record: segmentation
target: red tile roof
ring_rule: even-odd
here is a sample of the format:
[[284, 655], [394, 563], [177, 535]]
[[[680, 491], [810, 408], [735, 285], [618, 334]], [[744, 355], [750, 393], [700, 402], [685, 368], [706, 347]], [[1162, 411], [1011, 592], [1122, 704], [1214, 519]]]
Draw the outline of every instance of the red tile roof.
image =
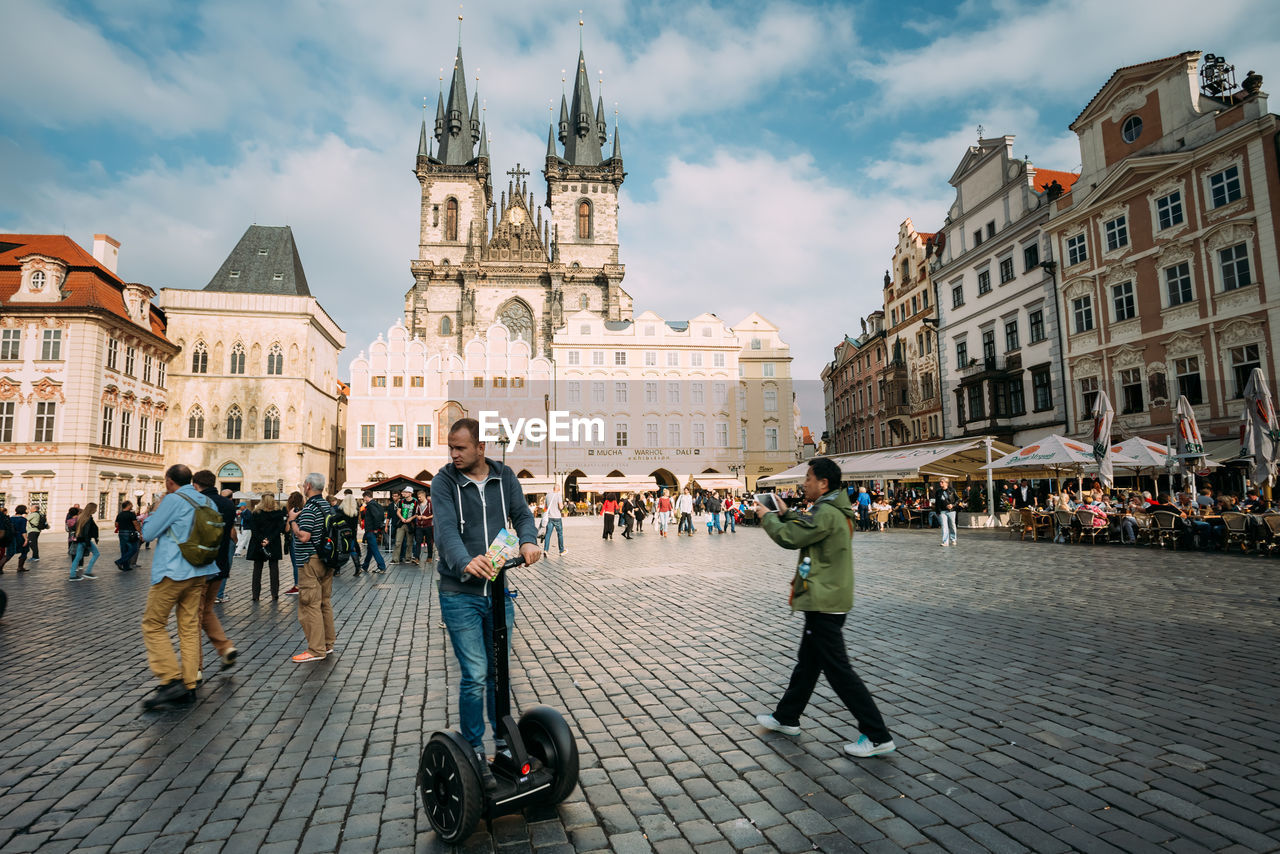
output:
[[1062, 188], [1064, 192], [1069, 191], [1080, 176], [1074, 173], [1040, 168], [1036, 168], [1033, 185], [1034, 189], [1040, 192], [1045, 192], [1048, 186], [1056, 180]]
[[[63, 235], [0, 234], [0, 303], [6, 303], [18, 290], [21, 283], [21, 259], [32, 254], [40, 254], [59, 259], [69, 266], [63, 286], [68, 296], [58, 303], [26, 303], [38, 308], [100, 308], [131, 322], [123, 297], [124, 282], [71, 239]], [[150, 331], [161, 338], [165, 337], [166, 323], [163, 311], [153, 304], [149, 313]]]
[[810, 429], [806, 426], [801, 426], [802, 434], [802, 444], [814, 444], [814, 442]]

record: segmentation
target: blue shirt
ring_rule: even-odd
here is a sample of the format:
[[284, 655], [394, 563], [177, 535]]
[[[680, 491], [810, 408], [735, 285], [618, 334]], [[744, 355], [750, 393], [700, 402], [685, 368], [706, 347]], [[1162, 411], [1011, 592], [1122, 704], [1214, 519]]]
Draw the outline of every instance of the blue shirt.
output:
[[[194, 567], [183, 556], [178, 545], [187, 539], [194, 519], [195, 508], [177, 494], [168, 494], [148, 516], [142, 527], [142, 539], [148, 542], [157, 541], [151, 569], [151, 584], [156, 584], [166, 577], [176, 581], [182, 581], [197, 577], [217, 575], [219, 571], [215, 562], [203, 567]], [[189, 483], [176, 491], [188, 497], [200, 505], [215, 507], [212, 503]]]
[[861, 492], [858, 496], [857, 502], [861, 507], [870, 508], [871, 500], [869, 493]]

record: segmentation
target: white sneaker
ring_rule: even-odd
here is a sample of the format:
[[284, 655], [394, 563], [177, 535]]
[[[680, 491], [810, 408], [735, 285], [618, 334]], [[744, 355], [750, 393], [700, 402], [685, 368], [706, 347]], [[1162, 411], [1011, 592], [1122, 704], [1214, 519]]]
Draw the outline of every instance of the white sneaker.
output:
[[860, 758], [865, 758], [885, 754], [893, 751], [897, 748], [892, 740], [876, 744], [864, 735], [859, 738], [857, 742], [846, 744], [843, 751], [848, 755]]
[[943, 547], [947, 547], [950, 543], [946, 541], [943, 541], [943, 542], [939, 544]]
[[762, 714], [757, 716], [756, 720], [759, 725], [769, 730], [791, 736], [795, 736], [801, 734], [801, 728], [797, 725], [786, 725], [777, 721], [772, 714]]

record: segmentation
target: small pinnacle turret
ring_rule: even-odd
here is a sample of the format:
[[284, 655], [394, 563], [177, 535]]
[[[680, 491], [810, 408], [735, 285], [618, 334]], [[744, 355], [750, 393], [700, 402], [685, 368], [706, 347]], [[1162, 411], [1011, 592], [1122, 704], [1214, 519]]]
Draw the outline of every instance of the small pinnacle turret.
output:
[[562, 111], [562, 139], [565, 145], [564, 159], [571, 165], [597, 166], [602, 160], [600, 132], [591, 102], [591, 95], [584, 54], [580, 51], [572, 98], [567, 111]]
[[473, 118], [466, 102], [466, 89], [465, 72], [461, 47], [458, 48], [447, 100], [439, 112], [436, 138], [439, 145], [437, 159], [447, 165], [464, 165], [473, 159], [474, 146], [479, 136], [479, 119]]

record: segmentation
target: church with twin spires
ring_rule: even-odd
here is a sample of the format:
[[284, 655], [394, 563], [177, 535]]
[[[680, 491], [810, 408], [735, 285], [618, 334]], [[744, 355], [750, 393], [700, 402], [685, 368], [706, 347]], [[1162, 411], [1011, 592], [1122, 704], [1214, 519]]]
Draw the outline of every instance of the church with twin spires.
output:
[[477, 93], [468, 101], [462, 51], [459, 45], [448, 94], [439, 96], [433, 132], [423, 119], [414, 171], [421, 187], [419, 250], [410, 268], [415, 281], [405, 297], [405, 327], [434, 353], [461, 353], [464, 345], [497, 321], [530, 344], [532, 356], [550, 357], [553, 333], [570, 315], [586, 310], [605, 321], [632, 321], [632, 298], [622, 287], [624, 268], [618, 257], [618, 196], [625, 174], [616, 125], [608, 158], [604, 152], [608, 136], [601, 97], [593, 107], [585, 59], [580, 49], [571, 99], [562, 98], [558, 127], [549, 126], [544, 170], [545, 198], [537, 198], [526, 181], [530, 174], [518, 164], [506, 173], [506, 186], [495, 194], [486, 130]]

